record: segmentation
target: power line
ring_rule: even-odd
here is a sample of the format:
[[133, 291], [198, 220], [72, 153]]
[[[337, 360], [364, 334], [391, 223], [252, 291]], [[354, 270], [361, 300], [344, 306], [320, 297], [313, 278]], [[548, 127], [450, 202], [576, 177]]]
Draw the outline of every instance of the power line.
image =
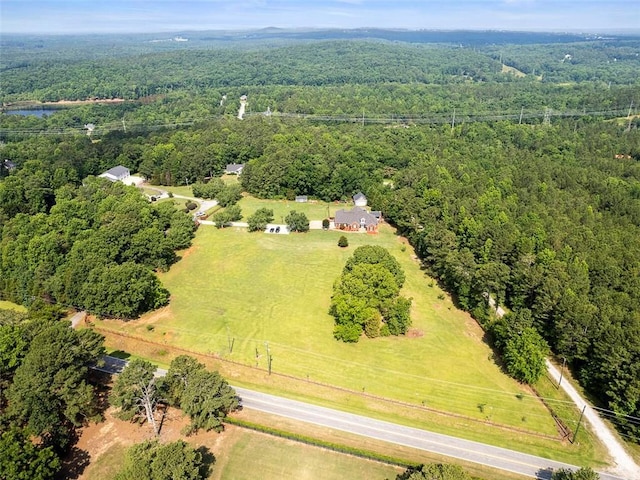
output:
[[[542, 118], [544, 122], [550, 123], [551, 117], [566, 118], [595, 117], [627, 117], [629, 109], [625, 107], [611, 110], [597, 110], [588, 112], [584, 110], [570, 110], [562, 112], [548, 109], [542, 112], [536, 111], [525, 113], [523, 108], [518, 112], [498, 112], [462, 113], [456, 110], [452, 119], [450, 115], [445, 113], [431, 114], [399, 114], [395, 113], [375, 114], [339, 114], [292, 113], [271, 111], [269, 116], [285, 119], [296, 119], [320, 122], [374, 124], [452, 124], [503, 121], [516, 121], [520, 124], [524, 120], [534, 120]], [[178, 121], [166, 121], [158, 123], [136, 122], [137, 123], [119, 121], [101, 126], [95, 125], [94, 135], [106, 134], [114, 131], [133, 132], [193, 126], [198, 123], [202, 123], [228, 117], [224, 115], [212, 115]], [[86, 134], [84, 126], [51, 129], [47, 128], [0, 128], [0, 134], [17, 135], [69, 135]], [[244, 114], [248, 117], [260, 117], [266, 114], [262, 112]]]

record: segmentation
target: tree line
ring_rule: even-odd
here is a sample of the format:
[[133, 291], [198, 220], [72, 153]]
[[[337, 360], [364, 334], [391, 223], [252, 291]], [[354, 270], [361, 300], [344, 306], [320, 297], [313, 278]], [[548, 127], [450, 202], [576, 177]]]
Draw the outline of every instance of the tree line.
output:
[[[460, 45], [392, 43], [361, 39], [345, 40], [318, 40], [314, 42], [293, 42], [277, 45], [255, 45], [243, 48], [195, 48], [171, 49], [142, 52], [136, 48], [123, 49], [119, 54], [106, 56], [97, 41], [93, 51], [77, 49], [77, 54], [61, 58], [57, 55], [47, 58], [26, 54], [25, 49], [8, 49], [2, 64], [3, 86], [0, 99], [3, 103], [24, 100], [48, 101], [122, 98], [131, 100], [178, 91], [197, 93], [210, 89], [271, 85], [305, 85], [318, 87], [349, 84], [367, 85], [393, 83], [408, 84], [438, 84], [490, 82], [510, 83], [515, 82], [592, 82], [620, 84], [637, 84], [638, 57], [634, 55], [639, 43], [635, 37], [613, 41], [558, 43], [531, 45], [484, 45], [467, 48]], [[530, 76], [523, 79], [502, 71], [503, 61]]]
[[[627, 435], [637, 435], [637, 425], [623, 415], [638, 416], [640, 405], [636, 392], [638, 356], [638, 275], [640, 207], [640, 141], [637, 129], [625, 122], [554, 120], [550, 126], [506, 122], [400, 127], [319, 124], [263, 118], [242, 121], [218, 120], [210, 124], [177, 131], [154, 132], [146, 136], [110, 136], [97, 143], [74, 137], [57, 144], [48, 138], [36, 137], [6, 144], [3, 151], [11, 152], [19, 167], [0, 183], [1, 211], [11, 219], [10, 230], [3, 226], [7, 252], [1, 283], [7, 295], [20, 301], [33, 295], [30, 289], [40, 285], [55, 299], [76, 299], [75, 286], [52, 289], [46, 281], [55, 266], [56, 278], [66, 279], [59, 267], [61, 230], [72, 238], [78, 232], [51, 207], [64, 197], [64, 185], [110, 160], [178, 183], [183, 176], [191, 182], [220, 174], [225, 163], [245, 163], [241, 184], [248, 193], [267, 198], [289, 198], [305, 194], [325, 201], [346, 199], [361, 189], [412, 244], [427, 267], [455, 295], [460, 306], [472, 312], [496, 336], [498, 346], [524, 340], [539, 353], [547, 347], [531, 332], [536, 331], [555, 353], [568, 359], [582, 383], [627, 424]], [[36, 267], [24, 246], [34, 230], [52, 222], [59, 229], [47, 232], [52, 239], [43, 250], [31, 245], [32, 258], [46, 258]], [[150, 268], [163, 268], [171, 263], [171, 253], [150, 255], [146, 250], [135, 255]], [[125, 267], [113, 265], [93, 278], [105, 283], [131, 274]], [[494, 325], [488, 303], [489, 296], [514, 313]], [[130, 201], [165, 225], [164, 207], [143, 206], [122, 193]], [[140, 234], [132, 245], [145, 245], [149, 237]], [[521, 339], [511, 336], [522, 329], [532, 334]], [[42, 160], [37, 167], [23, 159], [32, 156]], [[108, 250], [119, 259], [114, 245], [125, 245], [118, 239]], [[118, 262], [134, 253], [127, 248]], [[83, 294], [100, 302], [88, 289]], [[83, 164], [83, 152], [93, 152]], [[26, 212], [40, 213], [37, 221]], [[100, 303], [85, 306], [102, 309]]]
[[[26, 314], [0, 309], [0, 470], [3, 479], [10, 480], [32, 479], [45, 480], [56, 478], [62, 468], [62, 459], [70, 452], [78, 437], [78, 429], [92, 422], [102, 421], [104, 405], [98, 379], [91, 374], [91, 368], [102, 363], [101, 357], [105, 352], [102, 336], [90, 329], [73, 330], [68, 321], [62, 320], [65, 310], [40, 301], [32, 304]], [[156, 367], [143, 360], [132, 360], [115, 380], [109, 396], [109, 403], [117, 408], [119, 417], [126, 420], [147, 420], [157, 434], [160, 426], [155, 422], [156, 408], [161, 402], [182, 409], [192, 420], [184, 433], [188, 435], [201, 429], [221, 431], [226, 415], [236, 409], [239, 401], [235, 392], [218, 373], [210, 371], [191, 357], [179, 356], [172, 361], [166, 377], [158, 379], [154, 376]], [[121, 480], [145, 478], [206, 478], [215, 460], [206, 447], [194, 448], [183, 441], [161, 444], [156, 439], [135, 445], [129, 449], [116, 478]]]
[[195, 226], [190, 216], [175, 208], [171, 202], [152, 204], [135, 188], [96, 177], [87, 177], [80, 187], [68, 182], [58, 186], [57, 169], [52, 174], [41, 162], [29, 161], [15, 174], [0, 181], [0, 293], [4, 298], [27, 305], [38, 299], [86, 310], [104, 316], [131, 318], [166, 304], [170, 293], [163, 287], [153, 271], [166, 270], [178, 259], [175, 251], [188, 247], [194, 235]]

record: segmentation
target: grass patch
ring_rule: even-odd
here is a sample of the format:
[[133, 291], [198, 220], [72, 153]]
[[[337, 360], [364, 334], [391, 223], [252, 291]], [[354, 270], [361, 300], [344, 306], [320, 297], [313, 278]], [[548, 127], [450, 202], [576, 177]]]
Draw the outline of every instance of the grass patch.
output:
[[0, 301], [0, 310], [13, 310], [19, 312], [26, 312], [27, 308], [21, 305], [16, 304], [12, 302], [1, 300]]
[[102, 480], [112, 478], [119, 472], [123, 464], [126, 452], [129, 447], [118, 443], [111, 446], [95, 460], [91, 462], [83, 473], [83, 478], [86, 480]]
[[[279, 235], [251, 234], [240, 228], [217, 229], [203, 226], [199, 229], [193, 247], [183, 254], [183, 259], [160, 277], [172, 294], [171, 306], [130, 323], [96, 322], [99, 327], [119, 330], [157, 343], [148, 356], [167, 362], [170, 355], [157, 353], [171, 345], [231, 361], [221, 368], [234, 384], [266, 390], [329, 405], [390, 420], [449, 433], [546, 456], [560, 457], [577, 464], [592, 464], [594, 451], [544, 438], [557, 436], [556, 426], [546, 407], [527, 389], [504, 374], [493, 360], [492, 350], [482, 340], [483, 332], [467, 314], [454, 308], [449, 297], [436, 286], [428, 288], [429, 281], [406, 245], [385, 225], [379, 235], [349, 234], [350, 248], [337, 248], [337, 241], [342, 232], [312, 231], [306, 234]], [[333, 284], [355, 247], [366, 244], [383, 245], [398, 259], [408, 275], [402, 294], [413, 299], [413, 328], [407, 337], [388, 337], [347, 345], [333, 340], [333, 318], [327, 314]], [[310, 219], [322, 219], [327, 206], [290, 202], [268, 202], [247, 197], [241, 201], [245, 216], [263, 206], [280, 212], [305, 205]], [[272, 368], [280, 377], [266, 375], [268, 349], [272, 359]], [[450, 412], [458, 417], [439, 417], [434, 411]], [[495, 424], [511, 428], [511, 433], [491, 427]], [[384, 403], [377, 398], [393, 399], [397, 404]], [[156, 328], [148, 332], [149, 323]], [[322, 387], [329, 384], [339, 389]]]
[[503, 73], [510, 74], [514, 75], [517, 78], [523, 78], [527, 75], [523, 72], [514, 67], [512, 67], [504, 64], [503, 63], [501, 72]]
[[219, 469], [220, 480], [252, 480], [258, 478], [265, 480], [304, 479], [342, 480], [346, 478], [379, 479], [394, 478], [403, 469], [377, 462], [363, 459], [292, 441], [242, 429], [225, 459], [219, 459], [213, 469]]
[[242, 210], [243, 217], [246, 218], [251, 215], [260, 208], [266, 208], [274, 210], [274, 223], [284, 223], [284, 219], [291, 211], [295, 211], [303, 213], [307, 216], [309, 220], [321, 220], [335, 215], [336, 210], [346, 208], [350, 209], [354, 205], [348, 205], [335, 202], [330, 203], [319, 201], [311, 201], [303, 203], [299, 203], [294, 201], [284, 200], [275, 201], [258, 199], [251, 196], [246, 196], [238, 203]]

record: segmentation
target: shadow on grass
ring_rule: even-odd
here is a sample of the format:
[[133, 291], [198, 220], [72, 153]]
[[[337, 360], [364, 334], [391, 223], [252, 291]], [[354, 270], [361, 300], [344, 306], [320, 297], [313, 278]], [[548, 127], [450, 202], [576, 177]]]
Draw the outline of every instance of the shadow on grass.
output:
[[196, 450], [202, 457], [202, 464], [200, 468], [200, 473], [202, 476], [202, 478], [208, 478], [212, 470], [212, 468], [216, 461], [215, 456], [211, 452], [206, 446], [201, 446]]
[[112, 352], [108, 355], [110, 356], [124, 360], [126, 360], [130, 358], [131, 356], [132, 355], [127, 352], [125, 352], [121, 350], [116, 350]]
[[73, 479], [78, 479], [90, 463], [90, 456], [88, 452], [79, 448], [74, 446], [65, 457], [62, 463], [61, 476], [58, 478]]

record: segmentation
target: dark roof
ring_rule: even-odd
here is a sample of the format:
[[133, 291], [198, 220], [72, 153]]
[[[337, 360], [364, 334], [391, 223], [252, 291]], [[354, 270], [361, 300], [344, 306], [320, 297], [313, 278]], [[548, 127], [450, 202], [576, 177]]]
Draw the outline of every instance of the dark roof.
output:
[[379, 224], [377, 218], [365, 210], [359, 207], [354, 207], [353, 209], [348, 211], [343, 209], [336, 211], [334, 222], [336, 225], [345, 224], [351, 225], [355, 223], [367, 226]]
[[5, 159], [3, 163], [4, 163], [4, 165], [7, 170], [11, 170], [15, 168], [16, 168], [16, 164], [13, 162], [7, 159]]
[[244, 168], [244, 164], [237, 164], [233, 163], [231, 164], [227, 164], [225, 171], [228, 173], [239, 173]]
[[105, 172], [103, 175], [109, 175], [118, 178], [122, 176], [126, 176], [130, 174], [130, 173], [129, 169], [123, 166], [119, 165], [117, 166], [112, 168]]
[[361, 199], [365, 199], [366, 201], [366, 197], [362, 192], [358, 192], [353, 196], [353, 200], [356, 201]]
[[382, 216], [382, 212], [380, 211], [371, 211], [370, 214], [376, 218], [379, 221]]

